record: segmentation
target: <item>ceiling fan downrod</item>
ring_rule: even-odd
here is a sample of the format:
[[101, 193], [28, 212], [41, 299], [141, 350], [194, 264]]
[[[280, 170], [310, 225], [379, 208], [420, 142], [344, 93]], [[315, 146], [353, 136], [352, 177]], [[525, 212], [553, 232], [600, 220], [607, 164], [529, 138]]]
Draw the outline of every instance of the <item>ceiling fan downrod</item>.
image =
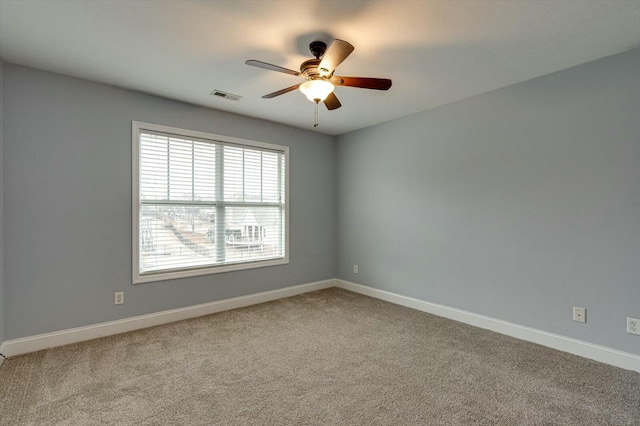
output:
[[323, 41], [314, 41], [310, 43], [309, 48], [313, 56], [317, 59], [318, 59], [323, 56], [326, 50], [327, 46]]

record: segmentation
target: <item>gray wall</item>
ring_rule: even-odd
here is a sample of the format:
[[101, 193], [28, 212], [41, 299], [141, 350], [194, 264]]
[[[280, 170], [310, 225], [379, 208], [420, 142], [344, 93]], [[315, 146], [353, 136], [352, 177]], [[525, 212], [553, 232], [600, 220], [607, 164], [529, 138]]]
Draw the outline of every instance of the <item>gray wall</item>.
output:
[[[623, 350], [640, 355], [640, 337], [625, 333], [626, 315], [640, 317], [640, 50], [638, 49], [342, 136], [338, 138], [338, 277], [343, 279]], [[587, 307], [587, 324], [572, 322], [572, 306]], [[359, 264], [359, 275], [352, 274], [352, 264]]]
[[[331, 278], [335, 276], [335, 238], [331, 230], [335, 229], [335, 138], [277, 124], [207, 109], [81, 80], [5, 63], [4, 76], [5, 211], [4, 216], [6, 250], [5, 275], [5, 340], [186, 306]], [[176, 280], [131, 285], [131, 123], [137, 120], [290, 146], [290, 264], [286, 265]], [[125, 290], [125, 305], [113, 306], [113, 292]]]
[[[0, 341], [336, 277], [640, 354], [640, 339], [624, 332], [625, 316], [640, 316], [640, 50], [635, 50], [339, 137], [337, 147], [332, 137], [5, 63], [0, 95], [4, 109], [0, 119], [0, 149], [4, 143], [4, 207], [0, 214], [4, 226], [5, 266], [0, 287]], [[131, 119], [291, 146], [291, 261], [290, 265], [137, 285], [131, 285]], [[587, 307], [588, 324], [571, 322], [571, 306]], [[126, 291], [126, 305], [112, 305], [113, 291]], [[352, 264], [359, 264], [360, 274], [352, 274]]]
[[3, 218], [3, 213], [4, 209], [3, 204], [3, 176], [4, 172], [3, 149], [4, 144], [3, 143], [3, 69], [4, 65], [2, 61], [0, 61], [0, 343], [4, 341], [4, 246], [3, 227], [4, 223]]

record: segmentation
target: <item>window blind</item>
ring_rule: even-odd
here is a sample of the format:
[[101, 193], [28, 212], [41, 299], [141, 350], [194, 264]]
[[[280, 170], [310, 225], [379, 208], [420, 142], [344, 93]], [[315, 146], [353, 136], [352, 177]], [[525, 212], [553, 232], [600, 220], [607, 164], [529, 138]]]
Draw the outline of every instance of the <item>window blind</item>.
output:
[[285, 152], [276, 150], [144, 130], [139, 131], [138, 199], [139, 275], [148, 275], [262, 261], [285, 257]]

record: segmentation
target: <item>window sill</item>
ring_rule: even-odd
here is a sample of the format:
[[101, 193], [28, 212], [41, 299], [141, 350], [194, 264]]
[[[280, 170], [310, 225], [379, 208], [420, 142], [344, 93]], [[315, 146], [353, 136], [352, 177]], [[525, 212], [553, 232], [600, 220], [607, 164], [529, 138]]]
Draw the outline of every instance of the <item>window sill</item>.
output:
[[280, 258], [260, 261], [239, 263], [235, 264], [229, 264], [205, 268], [172, 271], [142, 274], [134, 272], [133, 280], [133, 284], [143, 283], [184, 278], [243, 270], [289, 264], [288, 256], [284, 258]]

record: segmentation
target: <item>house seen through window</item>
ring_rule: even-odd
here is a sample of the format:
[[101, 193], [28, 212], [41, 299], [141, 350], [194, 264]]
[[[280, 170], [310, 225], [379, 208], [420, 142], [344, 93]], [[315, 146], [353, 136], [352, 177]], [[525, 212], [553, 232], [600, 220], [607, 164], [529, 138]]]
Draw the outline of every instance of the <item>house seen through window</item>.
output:
[[242, 140], [142, 123], [134, 122], [134, 219], [134, 282], [149, 281], [287, 263], [287, 223], [286, 176], [288, 147]]

